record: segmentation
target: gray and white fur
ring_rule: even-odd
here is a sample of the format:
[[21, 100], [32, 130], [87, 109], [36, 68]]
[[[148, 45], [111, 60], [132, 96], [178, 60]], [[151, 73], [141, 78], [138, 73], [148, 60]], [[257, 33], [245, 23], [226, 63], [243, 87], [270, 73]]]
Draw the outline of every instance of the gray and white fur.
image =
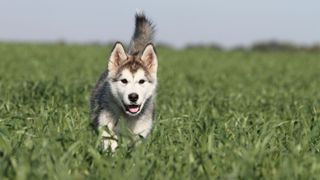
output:
[[102, 143], [104, 149], [109, 149], [113, 151], [118, 147], [118, 138], [120, 134], [119, 120], [124, 119], [130, 131], [134, 134], [146, 138], [151, 131], [155, 112], [155, 101], [157, 81], [157, 70], [158, 62], [156, 53], [152, 41], [154, 33], [154, 27], [151, 22], [147, 19], [143, 13], [137, 13], [135, 19], [135, 30], [131, 40], [128, 52], [125, 52], [123, 45], [119, 42], [115, 43], [108, 61], [108, 68], [102, 74], [92, 92], [90, 101], [91, 117], [95, 127], [106, 127], [102, 134], [103, 138]]
[[129, 50], [128, 53], [130, 54], [134, 54], [143, 50], [147, 44], [152, 42], [154, 37], [155, 28], [152, 24], [150, 20], [146, 19], [146, 18], [142, 12], [138, 13], [137, 13], [135, 17], [135, 28], [133, 36], [129, 46]]

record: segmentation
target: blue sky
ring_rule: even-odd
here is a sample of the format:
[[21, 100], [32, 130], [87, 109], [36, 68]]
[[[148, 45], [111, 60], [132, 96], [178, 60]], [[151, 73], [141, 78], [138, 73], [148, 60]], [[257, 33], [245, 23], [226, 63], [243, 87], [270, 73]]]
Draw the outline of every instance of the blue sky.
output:
[[156, 41], [168, 43], [175, 46], [180, 47], [190, 43], [209, 43], [214, 42], [229, 47], [240, 45], [249, 45], [254, 42], [269, 40], [279, 40], [305, 44], [320, 43], [320, 1], [312, 0], [271, 0], [265, 1], [251, 0], [233, 1], [229, 0], [219, 1], [208, 0], [190, 1], [178, 0], [174, 1], [166, 0], [157, 1], [153, 0], [127, 1], [115, 1], [97, 0], [93, 1], [83, 0], [30, 0], [26, 1], [16, 0], [0, 0], [0, 41], [50, 41], [65, 40], [69, 42], [108, 42], [118, 40], [128, 43], [133, 31], [134, 21], [134, 14], [137, 9], [142, 9], [153, 20], [157, 27]]

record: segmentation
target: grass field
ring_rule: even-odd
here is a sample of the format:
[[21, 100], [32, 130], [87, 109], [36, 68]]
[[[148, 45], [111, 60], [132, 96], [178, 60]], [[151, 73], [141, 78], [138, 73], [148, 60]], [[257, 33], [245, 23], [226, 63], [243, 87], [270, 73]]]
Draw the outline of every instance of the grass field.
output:
[[127, 149], [128, 137], [124, 137], [120, 147], [115, 154], [99, 152], [99, 137], [90, 125], [88, 104], [90, 92], [102, 70], [106, 67], [106, 61], [111, 47], [94, 45], [14, 44], [0, 43], [0, 179], [170, 179], [319, 179], [320, 175], [320, 54], [299, 52], [260, 53], [256, 52], [220, 52], [207, 49], [194, 49], [178, 51], [159, 47], [159, 83], [157, 103], [157, 116], [152, 133], [146, 141], [133, 149]]

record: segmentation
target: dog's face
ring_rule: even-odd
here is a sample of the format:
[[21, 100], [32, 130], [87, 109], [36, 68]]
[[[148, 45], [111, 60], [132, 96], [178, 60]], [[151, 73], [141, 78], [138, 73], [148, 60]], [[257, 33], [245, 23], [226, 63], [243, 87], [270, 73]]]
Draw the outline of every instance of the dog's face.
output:
[[120, 43], [116, 43], [111, 54], [108, 65], [108, 76], [109, 82], [113, 96], [117, 99], [118, 103], [123, 109], [125, 113], [131, 116], [134, 116], [139, 114], [143, 108], [146, 101], [152, 96], [155, 91], [157, 82], [157, 58], [152, 44], [147, 45], [145, 49], [141, 55], [131, 56], [126, 54], [123, 47]]

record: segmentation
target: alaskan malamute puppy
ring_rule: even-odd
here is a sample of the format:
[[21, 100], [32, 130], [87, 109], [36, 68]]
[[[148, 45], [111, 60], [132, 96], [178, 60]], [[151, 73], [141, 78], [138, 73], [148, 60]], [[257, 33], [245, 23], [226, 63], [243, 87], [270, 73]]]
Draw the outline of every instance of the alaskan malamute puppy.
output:
[[104, 149], [109, 149], [114, 151], [118, 145], [119, 127], [119, 122], [120, 118], [126, 120], [130, 131], [134, 134], [144, 138], [146, 138], [152, 129], [152, 125], [155, 114], [155, 94], [157, 83], [157, 65], [158, 67], [157, 56], [152, 41], [154, 33], [154, 27], [151, 22], [147, 19], [143, 13], [137, 13], [135, 19], [135, 30], [127, 52], [125, 50], [123, 46], [120, 42], [115, 43], [108, 62], [108, 67], [101, 76], [92, 92], [90, 101], [91, 109], [91, 116], [96, 127], [106, 127], [102, 134], [103, 138], [102, 144]]

